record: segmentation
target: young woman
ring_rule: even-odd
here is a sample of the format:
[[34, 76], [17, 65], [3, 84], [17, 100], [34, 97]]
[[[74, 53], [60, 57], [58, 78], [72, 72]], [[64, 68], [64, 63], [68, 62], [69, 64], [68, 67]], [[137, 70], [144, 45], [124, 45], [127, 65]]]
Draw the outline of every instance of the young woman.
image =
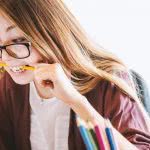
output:
[[[74, 114], [78, 114], [82, 119], [92, 121], [97, 121], [104, 134], [104, 119], [109, 118], [112, 124], [115, 138], [118, 143], [119, 150], [135, 150], [137, 149], [146, 150], [150, 149], [150, 123], [147, 115], [137, 96], [135, 88], [127, 68], [120, 60], [113, 55], [95, 46], [91, 42], [82, 29], [79, 24], [61, 0], [0, 0], [0, 50], [1, 62], [7, 65], [1, 68], [6, 70], [0, 81], [0, 150], [52, 150], [56, 149], [67, 150], [84, 150], [85, 146], [78, 130]], [[28, 70], [22, 69], [22, 66], [34, 66], [36, 70]], [[106, 142], [107, 149], [109, 149], [108, 143]]]

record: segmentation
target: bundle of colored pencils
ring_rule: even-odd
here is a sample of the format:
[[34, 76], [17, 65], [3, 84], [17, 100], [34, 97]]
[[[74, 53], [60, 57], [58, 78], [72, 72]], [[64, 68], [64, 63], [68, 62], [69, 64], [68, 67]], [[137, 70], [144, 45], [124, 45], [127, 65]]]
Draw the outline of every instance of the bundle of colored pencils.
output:
[[[76, 115], [77, 126], [78, 126], [80, 133], [87, 150], [107, 150], [105, 142], [104, 136], [100, 127], [97, 123], [86, 122], [80, 118], [80, 117]], [[110, 123], [108, 119], [106, 119], [105, 122], [105, 132], [107, 139], [108, 142], [110, 147], [110, 150], [118, 150], [117, 144], [114, 138], [113, 132], [111, 128]]]

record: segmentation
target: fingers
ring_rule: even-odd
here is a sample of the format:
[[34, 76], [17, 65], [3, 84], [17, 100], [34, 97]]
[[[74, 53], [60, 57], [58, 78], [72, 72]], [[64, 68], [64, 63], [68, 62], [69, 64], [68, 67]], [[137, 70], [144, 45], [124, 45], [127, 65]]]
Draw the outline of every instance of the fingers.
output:
[[35, 69], [34, 73], [34, 77], [38, 84], [40, 84], [40, 86], [45, 87], [49, 87], [54, 88], [54, 83], [52, 82], [55, 82], [55, 77], [54, 72], [49, 64], [39, 64], [37, 65], [38, 64], [34, 65], [36, 69]]
[[53, 82], [48, 75], [44, 72], [41, 73], [37, 75], [35, 75], [35, 80], [36, 80], [39, 85], [40, 83], [40, 86], [45, 87], [46, 87], [54, 88], [54, 86]]
[[66, 74], [66, 70], [65, 72], [59, 63], [51, 64], [39, 63], [41, 64], [36, 64], [34, 65], [35, 69], [34, 72], [35, 78], [37, 81], [38, 79], [41, 85], [45, 79], [45, 81], [47, 80], [52, 81], [49, 83], [57, 84], [59, 81], [59, 85], [60, 84], [64, 82], [68, 80], [66, 79], [70, 79], [66, 76], [68, 75], [68, 71]]

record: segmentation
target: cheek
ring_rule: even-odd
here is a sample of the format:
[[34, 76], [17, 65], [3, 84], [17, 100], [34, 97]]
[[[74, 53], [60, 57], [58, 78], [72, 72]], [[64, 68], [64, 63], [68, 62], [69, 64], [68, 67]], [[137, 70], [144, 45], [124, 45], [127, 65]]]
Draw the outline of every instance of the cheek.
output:
[[32, 48], [30, 56], [28, 58], [27, 57], [25, 61], [30, 65], [31, 63], [31, 65], [35, 63], [37, 63], [42, 60], [42, 56], [38, 53], [36, 49]]
[[[7, 68], [5, 68], [7, 72], [11, 75], [12, 79], [18, 84], [26, 84], [33, 80], [34, 75], [33, 71], [27, 70], [23, 73], [19, 74], [13, 73], [10, 69], [6, 67]], [[32, 66], [32, 65], [40, 62], [43, 61], [41, 56], [36, 50], [32, 50], [30, 55], [29, 57], [25, 59], [19, 60], [20, 61], [24, 62], [24, 63]]]

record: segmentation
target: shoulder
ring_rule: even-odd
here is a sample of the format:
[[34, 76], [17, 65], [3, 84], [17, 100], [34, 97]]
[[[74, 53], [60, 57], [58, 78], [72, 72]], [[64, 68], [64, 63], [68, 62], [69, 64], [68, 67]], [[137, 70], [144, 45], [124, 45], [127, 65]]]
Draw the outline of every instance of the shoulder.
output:
[[[129, 96], [129, 95], [125, 93], [117, 86], [113, 83], [105, 79], [104, 79], [100, 81], [99, 82], [95, 88], [94, 87], [93, 93], [95, 93], [97, 94], [99, 98], [98, 99], [99, 103], [103, 104], [104, 110], [115, 111], [112, 109], [123, 109], [123, 107], [127, 104], [131, 103], [134, 104], [135, 102], [135, 100], [130, 97]], [[128, 70], [124, 70], [126, 71], [116, 71], [112, 74], [115, 76], [119, 79], [124, 80], [129, 87], [133, 88], [133, 92], [137, 92], [135, 90], [135, 86], [133, 82], [132, 76]]]
[[[113, 83], [105, 79], [101, 80], [97, 83], [97, 84], [90, 92], [86, 93], [86, 96], [89, 101], [96, 110], [104, 117], [109, 117], [113, 116], [117, 113], [122, 109], [123, 110], [126, 104], [127, 105], [134, 104], [135, 101], [129, 97], [129, 96], [122, 92], [123, 91], [119, 88]], [[129, 76], [128, 72], [119, 72], [120, 76], [119, 77], [126, 81], [130, 83], [128, 77]]]

